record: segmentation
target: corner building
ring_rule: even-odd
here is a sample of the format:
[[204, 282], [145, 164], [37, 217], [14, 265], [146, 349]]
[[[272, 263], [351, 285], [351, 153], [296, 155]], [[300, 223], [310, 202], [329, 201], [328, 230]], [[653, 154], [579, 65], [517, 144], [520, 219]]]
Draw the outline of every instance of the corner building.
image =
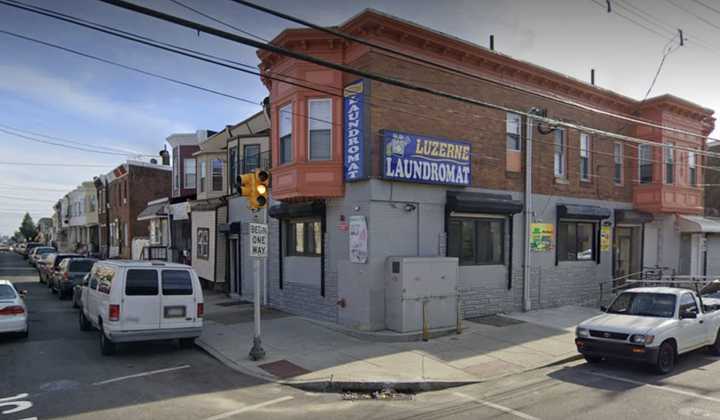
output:
[[[368, 9], [335, 28], [394, 49], [492, 79], [615, 113], [699, 134], [695, 137], [639, 125], [402, 58], [311, 29], [287, 29], [271, 42], [302, 53], [407, 82], [524, 111], [542, 108], [548, 117], [649, 140], [657, 144], [642, 147], [590, 133], [541, 125], [532, 131], [532, 221], [530, 276], [524, 278], [526, 119], [521, 116], [380, 83], [264, 51], [258, 52], [263, 75], [299, 78], [308, 87], [299, 87], [263, 77], [270, 94], [273, 205], [269, 210], [275, 234], [269, 261], [268, 294], [271, 305], [295, 313], [330, 321], [361, 330], [387, 329], [386, 262], [392, 256], [457, 257], [459, 262], [457, 288], [464, 318], [523, 309], [525, 282], [532, 309], [569, 304], [597, 304], [600, 283], [640, 271], [644, 266], [663, 265], [694, 275], [704, 274], [702, 156], [663, 146], [672, 145], [701, 149], [714, 126], [713, 111], [668, 94], [642, 102], [403, 20]], [[362, 240], [349, 243], [353, 220], [366, 223], [366, 249]]]

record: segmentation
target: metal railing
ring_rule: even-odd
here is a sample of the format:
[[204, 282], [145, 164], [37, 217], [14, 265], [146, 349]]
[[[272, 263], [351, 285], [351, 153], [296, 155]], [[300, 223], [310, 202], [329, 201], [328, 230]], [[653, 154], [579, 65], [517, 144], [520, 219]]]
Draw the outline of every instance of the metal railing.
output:
[[168, 261], [168, 248], [165, 246], [145, 246], [142, 250], [141, 255], [141, 259], [143, 260], [164, 261]]
[[616, 296], [619, 292], [638, 287], [667, 287], [684, 288], [696, 291], [700, 291], [703, 287], [712, 282], [720, 279], [718, 276], [690, 275], [677, 275], [676, 270], [668, 267], [654, 266], [656, 267], [643, 267], [642, 271], [599, 282], [600, 294], [599, 301], [599, 305], [603, 305]]

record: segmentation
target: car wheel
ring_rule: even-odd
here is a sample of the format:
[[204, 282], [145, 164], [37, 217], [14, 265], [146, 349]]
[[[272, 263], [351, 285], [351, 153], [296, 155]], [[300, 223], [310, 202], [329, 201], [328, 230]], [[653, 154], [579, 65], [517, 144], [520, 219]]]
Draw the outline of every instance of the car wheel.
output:
[[670, 373], [674, 369], [675, 365], [676, 352], [674, 346], [669, 342], [664, 342], [660, 347], [656, 364], [655, 365], [655, 369], [658, 373], [662, 374], [666, 374]]
[[80, 330], [83, 331], [88, 331], [92, 328], [90, 323], [85, 316], [83, 311], [81, 307], [81, 309], [79, 312], [79, 322]]
[[116, 350], [116, 344], [107, 338], [101, 326], [100, 329], [100, 341], [101, 351], [102, 355], [107, 356], [114, 354]]
[[600, 363], [603, 359], [604, 358], [600, 356], [596, 356], [584, 355], [585, 360], [589, 363], [593, 364]]
[[712, 353], [717, 356], [720, 356], [720, 330], [719, 330], [716, 336], [716, 338], [714, 342], [710, 347]]
[[26, 327], [26, 330], [19, 335], [23, 338], [28, 338], [29, 336], [29, 323]]
[[193, 347], [195, 342], [195, 338], [183, 338], [179, 339], [180, 348], [188, 349]]

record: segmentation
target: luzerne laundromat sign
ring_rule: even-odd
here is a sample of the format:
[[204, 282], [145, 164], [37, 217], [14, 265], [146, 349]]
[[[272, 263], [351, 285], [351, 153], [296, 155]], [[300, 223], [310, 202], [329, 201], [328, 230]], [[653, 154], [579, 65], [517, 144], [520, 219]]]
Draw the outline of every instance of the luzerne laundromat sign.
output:
[[365, 155], [367, 130], [365, 126], [366, 120], [365, 96], [369, 87], [363, 80], [359, 80], [348, 85], [344, 88], [343, 97], [344, 127], [344, 181], [349, 182], [367, 179], [368, 175], [367, 161]]
[[471, 146], [468, 142], [456, 141], [392, 131], [382, 130], [383, 142], [383, 178], [421, 183], [442, 184], [469, 186], [471, 178]]

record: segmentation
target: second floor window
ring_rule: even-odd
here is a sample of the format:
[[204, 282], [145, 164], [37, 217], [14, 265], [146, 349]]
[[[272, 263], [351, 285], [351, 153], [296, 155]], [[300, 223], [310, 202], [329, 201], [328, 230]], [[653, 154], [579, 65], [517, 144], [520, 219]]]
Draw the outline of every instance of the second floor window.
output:
[[234, 146], [229, 148], [228, 156], [229, 186], [230, 193], [233, 193], [237, 191], [237, 185], [236, 181], [238, 173], [237, 168], [237, 148], [238, 147]]
[[652, 183], [653, 174], [652, 149], [652, 145], [648, 144], [641, 144], [638, 149], [639, 159], [640, 184]]
[[614, 166], [613, 175], [613, 179], [616, 184], [621, 184], [623, 180], [622, 178], [623, 174], [623, 149], [621, 143], [614, 143], [613, 148], [613, 156]]
[[697, 186], [697, 173], [696, 156], [695, 152], [688, 152], [688, 182], [690, 186]]
[[206, 161], [202, 160], [200, 161], [199, 174], [199, 179], [200, 177], [199, 186], [199, 192], [205, 192], [206, 186], [206, 173], [207, 175]]
[[219, 159], [214, 159], [216, 160], [212, 160], [212, 191], [223, 191], [223, 161]]
[[671, 145], [666, 145], [663, 150], [664, 154], [665, 178], [665, 184], [672, 184], [674, 181], [674, 151]]
[[309, 160], [329, 160], [331, 157], [331, 139], [332, 117], [332, 99], [312, 99], [308, 101], [309, 152]]
[[184, 159], [184, 188], [189, 189], [196, 188], [196, 159]]
[[521, 116], [517, 114], [511, 113], [507, 113], [506, 120], [506, 135], [507, 149], [519, 151], [521, 148], [520, 140], [521, 120]]
[[292, 104], [289, 104], [279, 109], [279, 141], [280, 143], [279, 152], [280, 150], [279, 159], [280, 164], [288, 163], [292, 161], [293, 156], [292, 145], [292, 123], [293, 119], [292, 110]]
[[249, 144], [244, 146], [243, 151], [243, 167], [244, 173], [252, 172], [260, 167], [260, 144]]
[[590, 180], [590, 137], [588, 134], [580, 133], [580, 176], [581, 180], [586, 181]]
[[554, 144], [555, 148], [554, 153], [554, 173], [555, 177], [562, 178], [566, 178], [566, 152], [565, 135], [565, 131], [561, 129], [557, 129], [554, 131], [555, 135], [555, 139]]

